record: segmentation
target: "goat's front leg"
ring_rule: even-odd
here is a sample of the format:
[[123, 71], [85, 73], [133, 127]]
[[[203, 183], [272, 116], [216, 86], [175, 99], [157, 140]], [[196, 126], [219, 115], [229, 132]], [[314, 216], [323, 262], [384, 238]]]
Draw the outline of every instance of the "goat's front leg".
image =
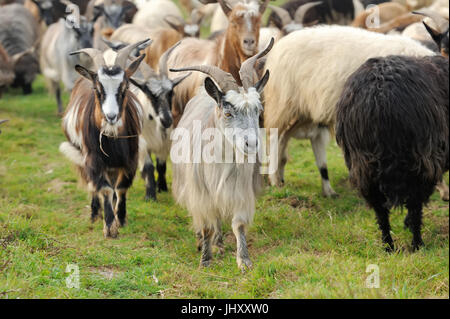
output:
[[96, 192], [92, 192], [91, 209], [91, 222], [95, 222], [95, 220], [99, 217], [99, 213], [101, 206], [101, 205], [98, 193]]
[[216, 221], [214, 228], [214, 232], [213, 245], [216, 246], [220, 254], [223, 255], [224, 253], [224, 244], [223, 239], [222, 224], [220, 219], [218, 218]]
[[151, 157], [150, 154], [147, 153], [144, 164], [142, 167], [141, 171], [141, 175], [145, 182], [146, 186], [146, 191], [145, 200], [149, 200], [151, 199], [156, 201], [156, 185], [154, 173], [155, 168]]
[[236, 257], [237, 263], [239, 268], [243, 271], [252, 267], [252, 263], [249, 257], [248, 249], [247, 245], [246, 234], [247, 224], [243, 222], [241, 218], [237, 217], [234, 217], [232, 223], [232, 229], [237, 241], [237, 252]]
[[126, 224], [126, 214], [127, 216], [126, 207], [126, 196], [128, 188], [131, 186], [134, 176], [134, 172], [121, 172], [116, 183], [115, 191], [117, 199], [115, 209], [116, 215], [119, 221], [121, 227]]
[[102, 184], [104, 185], [100, 186], [98, 191], [101, 203], [102, 203], [104, 214], [104, 224], [103, 233], [105, 237], [109, 237], [116, 238], [118, 234], [119, 220], [118, 222], [117, 217], [114, 212], [113, 206], [114, 190], [111, 186], [107, 184]]
[[157, 161], [157, 165], [156, 167], [158, 174], [157, 182], [158, 192], [167, 192], [168, 190], [166, 179], [166, 161], [158, 158], [155, 160]]
[[210, 228], [204, 227], [201, 232], [202, 238], [201, 237], [202, 252], [200, 265], [203, 267], [208, 267], [210, 264], [212, 260], [212, 238], [214, 231]]
[[103, 221], [104, 225], [103, 232], [105, 237], [111, 237], [113, 238], [117, 237], [118, 231], [118, 227], [119, 223], [113, 209], [114, 193], [115, 193], [113, 188], [107, 180], [104, 175], [104, 173], [101, 168], [102, 164], [91, 160], [87, 167], [87, 174], [91, 181], [94, 191], [97, 195], [99, 199], [104, 212], [104, 216]]

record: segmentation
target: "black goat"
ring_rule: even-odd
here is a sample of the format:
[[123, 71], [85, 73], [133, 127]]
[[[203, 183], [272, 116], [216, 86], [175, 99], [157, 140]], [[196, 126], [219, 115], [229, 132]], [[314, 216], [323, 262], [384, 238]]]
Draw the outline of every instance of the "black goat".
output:
[[422, 208], [427, 202], [435, 187], [449, 167], [449, 60], [441, 56], [432, 56], [417, 58], [402, 56], [390, 56], [383, 58], [374, 58], [369, 60], [358, 69], [347, 81], [342, 95], [337, 105], [337, 117], [336, 138], [344, 153], [346, 164], [350, 172], [350, 181], [359, 191], [376, 213], [383, 240], [389, 252], [395, 248], [390, 234], [389, 209], [394, 206], [405, 206], [409, 210], [404, 222], [413, 234], [412, 244], [414, 251], [424, 244], [421, 237]]
[[[306, 26], [315, 22], [321, 24], [338, 24], [345, 25], [351, 23], [355, 17], [355, 8], [352, 0], [324, 0], [322, 4], [310, 9], [305, 15], [303, 22]], [[301, 6], [309, 2], [313, 2], [318, 0], [292, 0], [280, 6], [282, 8], [288, 11], [292, 19], [294, 19], [296, 10]], [[276, 26], [283, 25], [280, 18], [273, 10], [268, 19], [268, 25], [272, 24]]]

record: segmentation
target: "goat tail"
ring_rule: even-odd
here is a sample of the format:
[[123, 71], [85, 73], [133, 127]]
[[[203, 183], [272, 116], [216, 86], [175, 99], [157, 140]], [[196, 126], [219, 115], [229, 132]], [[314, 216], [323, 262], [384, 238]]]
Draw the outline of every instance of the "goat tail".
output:
[[61, 142], [59, 149], [61, 153], [65, 155], [68, 159], [78, 166], [83, 167], [85, 164], [85, 158], [82, 154], [80, 149], [69, 142], [63, 142], [62, 144]]

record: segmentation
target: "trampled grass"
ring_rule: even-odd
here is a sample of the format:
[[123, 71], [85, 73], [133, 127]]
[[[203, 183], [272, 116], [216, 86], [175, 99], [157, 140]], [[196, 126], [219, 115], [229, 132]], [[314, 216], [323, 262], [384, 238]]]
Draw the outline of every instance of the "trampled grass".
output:
[[[0, 137], [0, 298], [9, 298], [278, 298], [449, 298], [449, 206], [435, 193], [424, 213], [423, 237], [427, 247], [416, 253], [410, 251], [411, 234], [402, 228], [405, 212], [395, 211], [391, 216], [394, 239], [400, 251], [389, 255], [384, 252], [374, 214], [349, 186], [347, 173], [340, 150], [333, 141], [328, 149], [329, 166], [332, 183], [341, 196], [335, 200], [321, 197], [320, 181], [309, 141], [293, 141], [290, 145], [290, 159], [287, 166], [286, 186], [280, 189], [267, 186], [263, 195], [257, 202], [257, 213], [249, 234], [249, 250], [255, 268], [242, 275], [236, 265], [234, 235], [226, 225], [226, 252], [224, 256], [216, 256], [211, 268], [199, 269], [199, 257], [187, 212], [175, 204], [170, 193], [160, 194], [157, 203], [144, 201], [144, 183], [137, 177], [129, 193], [128, 210], [128, 224], [114, 240], [102, 238], [102, 221], [90, 224], [87, 192], [78, 186], [76, 174], [70, 164], [57, 150], [64, 138], [53, 97], [47, 96], [41, 76], [34, 84], [34, 95], [22, 96], [20, 91], [11, 91], [0, 100], [0, 118], [9, 118], [9, 122], [3, 125]], [[371, 264], [378, 265], [380, 273], [380, 289], [366, 288], [366, 267]], [[80, 289], [66, 288], [67, 264], [77, 264], [80, 272]], [[169, 166], [168, 175], [170, 185], [171, 173]]]

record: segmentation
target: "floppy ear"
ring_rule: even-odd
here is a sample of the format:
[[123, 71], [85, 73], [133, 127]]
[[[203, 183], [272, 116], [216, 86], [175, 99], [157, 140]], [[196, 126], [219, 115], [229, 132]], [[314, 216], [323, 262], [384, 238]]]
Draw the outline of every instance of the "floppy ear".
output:
[[139, 56], [139, 57], [132, 61], [132, 63], [130, 64], [125, 72], [125, 73], [128, 79], [129, 78], [135, 73], [139, 66], [142, 60], [145, 58], [146, 54], [143, 54]]
[[267, 69], [264, 75], [255, 85], [256, 90], [261, 94], [263, 90], [269, 79], [270, 73]]
[[175, 87], [179, 84], [185, 79], [193, 73], [190, 72], [185, 75], [183, 75], [172, 80], [173, 87]]
[[92, 82], [94, 82], [96, 78], [96, 73], [91, 71], [80, 65], [76, 65], [75, 68], [75, 69], [80, 75], [89, 80]]
[[424, 25], [427, 31], [431, 36], [434, 41], [438, 46], [440, 48], [441, 46], [442, 34], [438, 31], [427, 24], [428, 23], [423, 22]]
[[216, 102], [219, 106], [220, 108], [221, 104], [221, 101], [224, 94], [223, 94], [215, 84], [211, 78], [207, 77], [205, 80], [204, 84], [206, 91]]

